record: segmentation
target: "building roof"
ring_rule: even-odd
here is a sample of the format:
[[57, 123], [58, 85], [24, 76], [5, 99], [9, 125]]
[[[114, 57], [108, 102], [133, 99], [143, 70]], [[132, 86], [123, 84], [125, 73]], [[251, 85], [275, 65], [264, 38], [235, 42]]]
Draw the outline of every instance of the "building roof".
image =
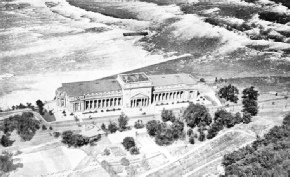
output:
[[158, 87], [174, 85], [186, 84], [187, 85], [192, 85], [197, 83], [196, 79], [195, 79], [189, 74], [168, 74], [164, 75], [150, 75], [148, 76], [151, 80], [154, 86]]
[[149, 81], [149, 79], [145, 73], [135, 73], [131, 74], [124, 74], [120, 75], [121, 79], [126, 83], [130, 83], [139, 82]]
[[69, 96], [79, 96], [87, 94], [96, 93], [108, 92], [117, 91], [121, 91], [121, 87], [116, 79], [105, 79], [103, 80], [86, 81], [82, 82], [64, 83], [63, 83], [61, 88], [57, 89], [60, 91], [64, 91]]

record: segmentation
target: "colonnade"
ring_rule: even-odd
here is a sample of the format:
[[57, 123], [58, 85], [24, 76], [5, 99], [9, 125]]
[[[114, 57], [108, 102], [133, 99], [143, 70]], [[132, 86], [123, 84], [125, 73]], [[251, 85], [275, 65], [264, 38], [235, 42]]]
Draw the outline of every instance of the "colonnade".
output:
[[149, 104], [149, 98], [140, 98], [136, 99], [132, 99], [131, 102], [131, 107], [140, 107], [141, 106], [142, 107], [150, 105]]
[[173, 92], [166, 92], [153, 94], [153, 101], [155, 102], [166, 101], [173, 100], [171, 101], [183, 99], [184, 93], [184, 91], [177, 91]]
[[108, 108], [117, 106], [121, 106], [122, 104], [122, 98], [118, 97], [120, 98], [108, 98], [102, 99], [90, 100], [86, 100], [85, 103], [85, 110], [93, 109], [104, 108]]

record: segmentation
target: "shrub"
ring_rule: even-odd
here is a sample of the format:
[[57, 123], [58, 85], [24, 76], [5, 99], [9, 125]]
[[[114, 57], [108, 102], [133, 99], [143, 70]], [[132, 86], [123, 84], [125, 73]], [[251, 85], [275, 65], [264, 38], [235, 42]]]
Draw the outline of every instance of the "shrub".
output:
[[193, 132], [192, 128], [189, 128], [187, 131], [187, 135], [190, 137], [192, 134], [193, 136]]
[[137, 129], [141, 129], [145, 127], [145, 126], [142, 121], [143, 120], [139, 120], [135, 122], [134, 127]]
[[205, 80], [206, 79], [202, 78], [201, 77], [200, 82], [205, 82]]
[[61, 135], [60, 132], [53, 132], [53, 136], [56, 138], [57, 138]]
[[202, 142], [203, 141], [205, 140], [205, 135], [203, 131], [201, 131], [199, 136], [198, 139], [198, 140]]
[[49, 130], [53, 130], [53, 129], [50, 125]]
[[165, 122], [169, 121], [174, 122], [176, 118], [175, 119], [175, 115], [174, 115], [172, 110], [167, 110], [163, 109], [161, 115], [162, 121]]
[[135, 145], [133, 148], [132, 146], [129, 150], [131, 155], [136, 155], [140, 154], [139, 147], [138, 149]]
[[111, 153], [109, 149], [107, 148], [105, 148], [103, 154], [104, 155], [109, 156]]
[[160, 122], [155, 120], [150, 120], [152, 121], [147, 122], [146, 127], [147, 131], [150, 136], [155, 136], [160, 129]]
[[7, 147], [12, 145], [14, 142], [13, 140], [10, 140], [10, 137], [6, 135], [2, 135], [1, 142], [0, 142], [3, 147]]
[[47, 130], [47, 127], [44, 125], [42, 125], [42, 130]]
[[110, 133], [115, 133], [118, 129], [117, 124], [114, 122], [110, 122], [108, 126], [108, 129]]
[[130, 162], [127, 158], [123, 157], [120, 161], [120, 163], [124, 166], [129, 166], [130, 164]]
[[136, 145], [133, 137], [127, 137], [125, 138], [124, 138], [122, 143], [125, 149], [128, 150], [132, 147], [134, 147]]
[[189, 143], [192, 144], [196, 143], [195, 142], [195, 140], [193, 136], [192, 135], [189, 139]]
[[89, 138], [85, 137], [81, 136], [83, 135], [75, 134], [71, 131], [65, 131], [64, 133], [63, 131], [62, 138], [62, 143], [67, 144], [70, 148], [71, 146], [76, 147], [80, 147], [88, 144], [89, 142]]
[[242, 119], [244, 120], [242, 120], [244, 124], [249, 124], [251, 121], [252, 117], [250, 113], [246, 112], [243, 113], [243, 118]]
[[101, 128], [103, 131], [107, 131], [106, 125], [103, 123], [102, 122]]

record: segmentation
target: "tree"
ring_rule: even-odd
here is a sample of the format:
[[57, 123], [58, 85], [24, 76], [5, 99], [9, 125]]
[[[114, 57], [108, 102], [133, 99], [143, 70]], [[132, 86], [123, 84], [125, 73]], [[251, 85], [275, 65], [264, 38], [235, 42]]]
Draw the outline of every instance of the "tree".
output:
[[102, 122], [101, 128], [103, 131], [107, 131], [106, 125], [103, 123]]
[[118, 119], [119, 128], [122, 130], [125, 130], [127, 127], [129, 118], [128, 120], [128, 118], [123, 112]]
[[229, 128], [234, 126], [236, 122], [233, 115], [229, 112], [225, 111], [227, 110], [222, 109], [215, 112], [215, 114], [214, 121], [220, 123], [222, 125], [227, 126], [225, 127]]
[[125, 149], [128, 150], [132, 147], [134, 147], [136, 145], [135, 142], [134, 138], [132, 137], [127, 137], [125, 138], [124, 138], [122, 143]]
[[9, 151], [3, 151], [1, 155], [0, 156], [0, 173], [1, 177], [3, 174], [3, 177], [5, 173], [8, 173], [17, 169], [18, 168], [22, 168], [23, 166], [24, 165], [20, 163], [14, 164], [13, 154], [8, 152]]
[[117, 124], [114, 122], [110, 122], [108, 126], [108, 129], [110, 133], [115, 133], [118, 129]]
[[189, 127], [193, 128], [196, 126], [201, 127], [199, 126], [203, 126], [210, 125], [212, 121], [211, 115], [209, 114], [208, 109], [204, 106], [203, 105], [190, 103], [190, 105], [185, 109], [183, 117], [185, 118], [186, 122]]
[[237, 112], [234, 117], [235, 121], [235, 125], [236, 124], [242, 123], [243, 120], [240, 113], [238, 112]]
[[239, 90], [234, 86], [230, 84], [229, 85], [224, 87], [219, 90], [218, 94], [220, 98], [223, 98], [227, 100], [227, 101], [231, 101], [232, 102], [237, 103], [238, 99]]
[[201, 77], [200, 82], [205, 82], [205, 80], [206, 79], [202, 78]]
[[36, 103], [37, 107], [38, 105], [39, 112], [42, 116], [44, 114], [43, 109], [44, 104], [41, 100], [37, 100]]
[[150, 136], [154, 136], [157, 135], [157, 132], [160, 131], [160, 122], [155, 120], [150, 120], [152, 121], [147, 122], [146, 127], [147, 131]]
[[129, 166], [130, 164], [130, 162], [127, 158], [123, 157], [120, 161], [120, 163], [124, 166]]
[[198, 140], [202, 142], [203, 141], [205, 140], [205, 135], [203, 131], [201, 131], [199, 136], [198, 139]]
[[135, 146], [131, 147], [129, 150], [131, 155], [136, 155], [140, 154], [139, 148]]
[[193, 136], [190, 136], [189, 141], [190, 144], [194, 144], [195, 142], [195, 140]]
[[155, 142], [159, 145], [161, 146], [168, 145], [172, 144], [174, 140], [174, 136], [173, 131], [171, 128], [161, 128], [160, 134], [159, 132], [155, 137]]
[[252, 86], [249, 88], [247, 88], [243, 90], [243, 97], [242, 95], [243, 101], [242, 100], [243, 105], [243, 109], [242, 112], [247, 112], [251, 114], [253, 116], [257, 115], [258, 111], [258, 104], [257, 102], [259, 94], [258, 91], [254, 90], [254, 87]]
[[2, 135], [1, 141], [1, 145], [4, 147], [6, 147], [11, 146], [14, 142], [14, 141], [9, 139], [11, 138], [7, 135]]
[[215, 137], [218, 133], [219, 131], [223, 129], [223, 125], [219, 122], [214, 122], [208, 130], [207, 139], [211, 139]]
[[187, 135], [190, 137], [192, 134], [193, 136], [193, 132], [192, 128], [189, 128], [187, 131]]
[[163, 109], [161, 115], [162, 121], [165, 122], [169, 121], [174, 122], [175, 120], [176, 119], [174, 114], [172, 110], [167, 110]]
[[245, 124], [247, 124], [251, 122], [252, 116], [250, 113], [246, 112], [244, 112], [243, 115], [242, 122]]
[[171, 126], [172, 132], [173, 130], [173, 135], [174, 139], [178, 139], [181, 135], [184, 129], [184, 124], [183, 122], [179, 120], [175, 120]]
[[72, 131], [68, 130], [69, 131], [64, 131], [62, 134], [62, 143], [67, 144], [70, 148], [71, 146], [75, 147], [79, 147], [89, 144], [89, 138], [83, 136], [79, 134], [74, 134]]
[[42, 130], [47, 130], [47, 127], [44, 125], [42, 125]]

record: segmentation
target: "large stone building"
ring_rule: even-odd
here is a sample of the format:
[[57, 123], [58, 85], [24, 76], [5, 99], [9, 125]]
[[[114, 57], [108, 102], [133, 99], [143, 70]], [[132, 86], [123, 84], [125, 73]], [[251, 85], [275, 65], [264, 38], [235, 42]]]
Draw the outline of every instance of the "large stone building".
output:
[[116, 79], [102, 79], [98, 80], [69, 83], [63, 83], [61, 87], [56, 90], [57, 107], [66, 109], [71, 112], [102, 111], [130, 108], [139, 108], [164, 104], [174, 104], [186, 101], [191, 101], [195, 100], [198, 94], [198, 90], [195, 87], [197, 83], [195, 79], [191, 75], [187, 74], [147, 75], [144, 73], [137, 73], [133, 74], [119, 74]]

